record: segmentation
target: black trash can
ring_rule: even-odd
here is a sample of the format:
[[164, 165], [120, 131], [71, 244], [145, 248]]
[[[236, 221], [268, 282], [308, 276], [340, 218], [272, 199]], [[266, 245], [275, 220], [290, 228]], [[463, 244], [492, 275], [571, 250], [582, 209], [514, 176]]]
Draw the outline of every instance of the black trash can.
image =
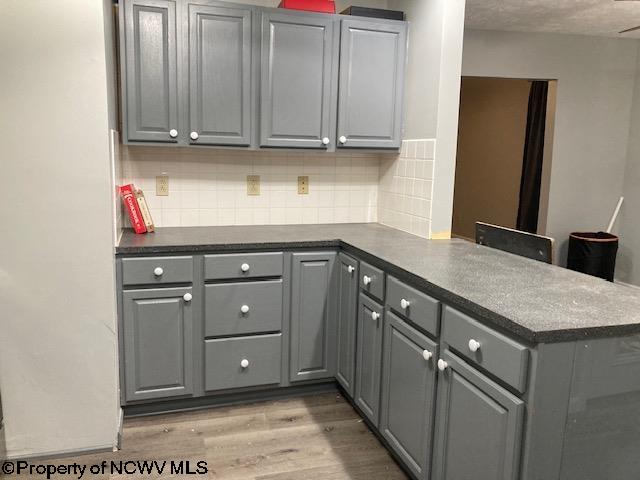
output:
[[567, 268], [576, 271], [599, 277], [609, 281], [613, 283], [619, 241], [618, 237], [612, 234], [604, 232], [575, 232], [570, 234], [568, 254], [568, 259]]

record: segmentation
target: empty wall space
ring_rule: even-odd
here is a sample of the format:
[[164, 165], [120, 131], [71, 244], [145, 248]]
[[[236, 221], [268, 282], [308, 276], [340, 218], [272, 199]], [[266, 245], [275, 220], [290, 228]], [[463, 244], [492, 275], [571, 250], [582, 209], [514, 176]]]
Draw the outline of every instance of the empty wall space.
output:
[[515, 229], [518, 214], [520, 186], [527, 117], [530, 82], [526, 80], [466, 77], [462, 80], [460, 117], [453, 215], [453, 235], [469, 239], [475, 239], [475, 221], [481, 221]]

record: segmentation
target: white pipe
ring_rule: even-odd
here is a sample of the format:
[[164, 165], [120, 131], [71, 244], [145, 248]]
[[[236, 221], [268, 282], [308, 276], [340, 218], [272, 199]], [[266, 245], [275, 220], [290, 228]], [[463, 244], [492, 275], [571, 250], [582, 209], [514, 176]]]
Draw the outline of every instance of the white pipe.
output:
[[624, 197], [620, 197], [620, 198], [615, 209], [612, 217], [606, 231], [607, 233], [611, 233], [611, 231], [613, 227], [618, 215], [624, 200]]

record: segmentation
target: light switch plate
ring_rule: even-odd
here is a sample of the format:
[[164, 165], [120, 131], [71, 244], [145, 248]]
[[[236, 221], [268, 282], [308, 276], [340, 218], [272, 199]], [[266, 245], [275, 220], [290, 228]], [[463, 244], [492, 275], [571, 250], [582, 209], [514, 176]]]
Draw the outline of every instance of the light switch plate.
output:
[[169, 196], [169, 177], [166, 175], [156, 176], [156, 196]]
[[260, 175], [247, 175], [247, 195], [254, 196], [260, 195]]
[[298, 194], [309, 194], [309, 177], [307, 176], [299, 176], [298, 179]]

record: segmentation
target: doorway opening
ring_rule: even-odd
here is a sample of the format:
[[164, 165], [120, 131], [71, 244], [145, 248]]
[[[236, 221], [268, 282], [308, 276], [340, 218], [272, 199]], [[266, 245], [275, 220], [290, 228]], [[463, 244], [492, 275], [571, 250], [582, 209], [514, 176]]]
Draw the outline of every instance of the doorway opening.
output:
[[556, 98], [557, 81], [502, 78], [462, 77], [461, 89], [458, 144], [454, 196], [452, 236], [475, 241], [475, 223], [479, 221], [544, 235], [546, 230]]

